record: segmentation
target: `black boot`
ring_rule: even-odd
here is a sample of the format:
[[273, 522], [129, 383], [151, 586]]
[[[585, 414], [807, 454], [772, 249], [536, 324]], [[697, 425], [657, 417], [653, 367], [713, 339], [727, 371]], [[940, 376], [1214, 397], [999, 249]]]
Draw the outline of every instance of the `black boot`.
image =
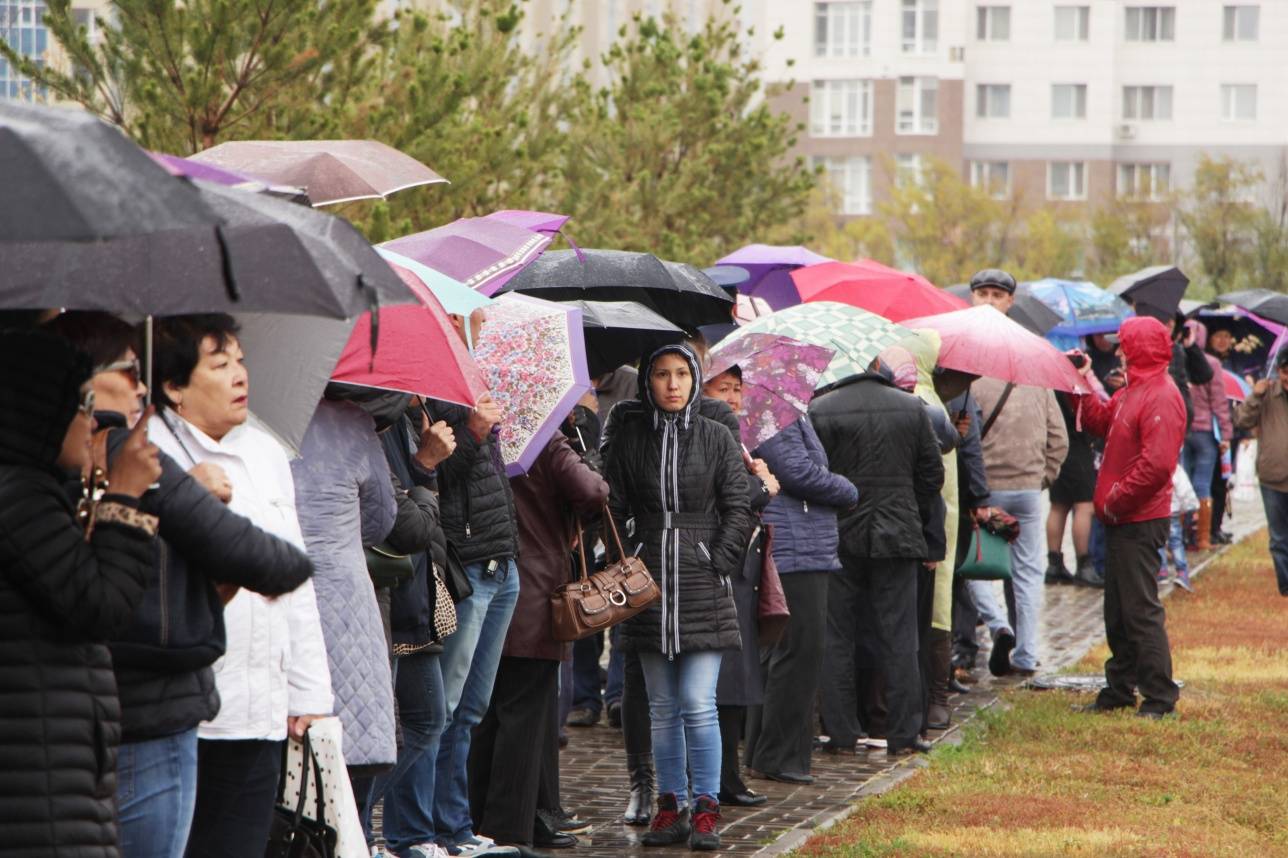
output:
[[628, 767], [630, 779], [630, 794], [623, 818], [625, 823], [629, 825], [642, 826], [649, 825], [652, 815], [652, 800], [654, 785], [654, 772], [652, 754], [642, 754], [640, 755], [628, 755]]
[[930, 673], [928, 685], [929, 699], [926, 726], [934, 730], [946, 730], [950, 724], [950, 712], [948, 704], [948, 687], [951, 658], [951, 632], [932, 628], [928, 641], [930, 649], [928, 663]]
[[640, 837], [641, 844], [648, 847], [676, 845], [688, 841], [691, 830], [689, 808], [678, 809], [677, 797], [673, 794], [669, 793], [658, 796], [658, 810], [650, 825], [650, 830]]
[[1077, 567], [1073, 582], [1080, 586], [1104, 589], [1105, 585], [1103, 574], [1098, 571], [1089, 556], [1082, 556], [1078, 558]]
[[1048, 551], [1048, 566], [1045, 575], [1045, 584], [1061, 584], [1068, 583], [1073, 577], [1064, 564], [1062, 552], [1058, 551]]

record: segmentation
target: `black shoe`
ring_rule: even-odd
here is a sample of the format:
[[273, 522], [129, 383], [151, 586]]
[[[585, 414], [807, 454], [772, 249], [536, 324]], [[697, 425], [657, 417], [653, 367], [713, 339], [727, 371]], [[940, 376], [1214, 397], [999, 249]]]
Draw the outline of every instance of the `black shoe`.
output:
[[927, 753], [932, 749], [931, 744], [919, 738], [915, 738], [911, 744], [902, 748], [894, 749], [887, 748], [886, 753], [887, 759], [896, 759]]
[[693, 814], [691, 835], [689, 841], [691, 851], [714, 851], [720, 848], [720, 838], [716, 828], [720, 818], [720, 804], [710, 796], [703, 795], [696, 798]]
[[949, 691], [955, 694], [965, 694], [970, 692], [971, 688], [961, 682], [955, 676], [950, 677], [948, 685]]
[[926, 721], [925, 725], [927, 729], [940, 731], [948, 729], [951, 723], [950, 712], [946, 706], [935, 704], [931, 704], [928, 708]]
[[552, 814], [538, 811], [533, 833], [533, 846], [537, 848], [546, 848], [557, 849], [572, 848], [578, 844], [578, 838], [571, 834], [557, 830], [551, 823], [555, 821]]
[[607, 706], [607, 724], [611, 727], [620, 729], [622, 727], [621, 706], [620, 702], [614, 701]]
[[1071, 707], [1073, 712], [1083, 714], [1108, 714], [1125, 709], [1133, 709], [1135, 705], [1126, 703], [1113, 705], [1105, 705], [1098, 701], [1088, 704], [1082, 704]]
[[1152, 720], [1162, 720], [1177, 717], [1174, 710], [1161, 711], [1159, 710], [1142, 708], [1135, 713], [1139, 717]]
[[719, 802], [724, 805], [747, 807], [753, 807], [765, 804], [768, 800], [767, 796], [756, 793], [749, 788], [745, 788], [741, 791], [736, 793], [730, 793], [722, 790], [719, 794]]
[[1090, 558], [1086, 558], [1080, 561], [1072, 581], [1076, 586], [1105, 589], [1105, 580], [1103, 574], [1097, 570]]
[[553, 811], [539, 810], [538, 815], [542, 817], [548, 826], [555, 831], [568, 834], [583, 834], [590, 830], [591, 823], [578, 817], [574, 814], [568, 812], [561, 807]]
[[650, 824], [650, 830], [641, 837], [640, 841], [643, 846], [650, 847], [669, 846], [687, 842], [691, 831], [689, 808], [679, 809], [676, 794], [663, 794], [658, 796], [658, 809]]
[[598, 711], [587, 708], [579, 708], [571, 711], [565, 720], [565, 725], [576, 727], [591, 727], [598, 723], [600, 716]]
[[1064, 564], [1062, 552], [1048, 552], [1049, 561], [1044, 578], [1046, 584], [1056, 585], [1065, 584], [1072, 580], [1072, 575]]
[[810, 785], [814, 783], [814, 779], [811, 775], [802, 773], [788, 772], [772, 773], [766, 772], [761, 775], [766, 779], [773, 781], [797, 785]]
[[653, 759], [651, 754], [628, 755], [627, 760], [630, 783], [628, 803], [623, 815], [624, 824], [635, 826], [647, 826], [651, 822], [654, 781]]
[[993, 646], [989, 661], [989, 669], [991, 674], [999, 677], [1007, 675], [1011, 668], [1009, 655], [1017, 643], [1013, 632], [1004, 629], [994, 637]]

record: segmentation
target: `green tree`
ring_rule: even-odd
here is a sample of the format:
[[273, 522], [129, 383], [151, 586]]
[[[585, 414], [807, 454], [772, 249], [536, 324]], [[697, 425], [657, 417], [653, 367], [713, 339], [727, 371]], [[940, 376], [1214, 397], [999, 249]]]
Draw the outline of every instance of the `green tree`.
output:
[[1034, 280], [1046, 277], [1071, 278], [1081, 271], [1085, 239], [1082, 224], [1076, 221], [1070, 222], [1049, 208], [1040, 208], [1032, 211], [1026, 216], [1016, 240], [1010, 243], [1011, 251], [1005, 267], [1019, 281]]
[[[187, 154], [235, 137], [287, 136], [288, 129], [271, 126], [272, 107], [315, 105], [320, 92], [339, 105], [355, 81], [363, 77], [371, 43], [380, 36], [372, 22], [375, 0], [237, 0], [114, 0], [95, 21], [99, 36], [92, 41], [73, 15], [71, 0], [48, 0], [45, 23], [67, 62], [44, 65], [20, 56], [0, 40], [0, 53], [23, 73], [62, 98], [75, 101], [118, 125], [146, 147]], [[295, 116], [315, 116], [312, 110], [297, 110]]]
[[789, 156], [800, 126], [770, 106], [763, 86], [759, 61], [746, 55], [739, 32], [725, 15], [714, 15], [697, 34], [688, 35], [672, 15], [662, 21], [636, 17], [602, 59], [607, 84], [598, 90], [585, 78], [577, 83], [578, 105], [566, 118], [570, 138], [562, 171], [564, 180], [563, 211], [575, 215], [574, 232], [582, 244], [651, 251], [667, 258], [709, 261], [749, 241], [761, 240], [772, 227], [791, 221], [803, 211], [815, 179], [801, 158]]
[[1193, 188], [1182, 196], [1177, 214], [1199, 264], [1198, 277], [1205, 288], [1217, 293], [1237, 288], [1245, 280], [1250, 269], [1259, 208], [1251, 199], [1251, 194], [1263, 177], [1257, 168], [1230, 158], [1213, 159], [1202, 155], [1195, 171]]
[[1253, 238], [1247, 275], [1247, 285], [1282, 292], [1288, 292], [1288, 159], [1281, 159], [1267, 199], [1267, 205], [1257, 212], [1253, 225]]
[[850, 261], [863, 257], [874, 259], [888, 265], [893, 265], [896, 257], [893, 241], [888, 227], [882, 220], [872, 217], [846, 217], [835, 214], [842, 208], [840, 194], [825, 173], [819, 173], [815, 187], [811, 192], [805, 209], [799, 216], [767, 233], [764, 241], [773, 244], [803, 244], [823, 255], [842, 261]]
[[1104, 285], [1120, 276], [1173, 258], [1172, 250], [1166, 236], [1166, 231], [1172, 216], [1172, 210], [1168, 205], [1128, 199], [1118, 199], [1094, 212], [1090, 219], [1089, 252], [1085, 273], [1088, 278]]

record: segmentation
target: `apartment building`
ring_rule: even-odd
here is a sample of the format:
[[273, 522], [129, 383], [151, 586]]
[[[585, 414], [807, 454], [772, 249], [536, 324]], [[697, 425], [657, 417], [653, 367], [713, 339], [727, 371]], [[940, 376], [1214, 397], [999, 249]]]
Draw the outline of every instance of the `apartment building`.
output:
[[[42, 0], [0, 0], [0, 38], [20, 53], [44, 63], [57, 61], [57, 47], [44, 22], [46, 6]], [[23, 76], [4, 58], [0, 56], [0, 97], [27, 100], [42, 99], [47, 95], [30, 80]], [[93, 36], [96, 24], [94, 18], [107, 4], [107, 0], [77, 0], [73, 5], [73, 16]]]
[[767, 46], [766, 60], [771, 79], [796, 83], [776, 101], [808, 126], [798, 150], [826, 168], [842, 196], [841, 214], [868, 215], [898, 176], [916, 177], [921, 161], [930, 154], [961, 165], [964, 175], [1000, 198], [1019, 198], [1026, 205], [1051, 204], [1081, 207], [1124, 194], [1156, 200], [1189, 183], [1200, 154], [1227, 155], [1258, 164], [1269, 180], [1279, 175], [1288, 156], [1288, 90], [1282, 83], [1288, 64], [1288, 1], [1229, 3], [1200, 0], [1143, 3], [1130, 0], [819, 0], [769, 3], [764, 9], [767, 28], [784, 27], [785, 39]]

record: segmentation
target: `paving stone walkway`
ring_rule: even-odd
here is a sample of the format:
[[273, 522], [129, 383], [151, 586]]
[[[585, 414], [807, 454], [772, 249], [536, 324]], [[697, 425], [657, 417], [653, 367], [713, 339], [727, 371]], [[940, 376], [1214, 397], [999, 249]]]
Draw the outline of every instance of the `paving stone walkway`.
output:
[[[804, 834], [843, 815], [859, 799], [896, 780], [899, 773], [916, 761], [891, 767], [880, 750], [853, 756], [816, 754], [813, 763], [814, 785], [798, 786], [748, 778], [751, 787], [769, 797], [769, 803], [757, 809], [723, 808], [721, 855], [778, 855], [802, 841]], [[561, 755], [561, 784], [563, 804], [594, 823], [591, 832], [581, 836], [581, 846], [564, 854], [584, 858], [645, 854], [654, 858], [692, 854], [686, 849], [643, 849], [637, 842], [642, 829], [626, 826], [619, 821], [629, 791], [619, 730], [601, 724], [590, 728], [569, 728], [570, 742]], [[1041, 650], [1042, 671], [1054, 671], [1074, 663], [1103, 638], [1102, 592], [1073, 586], [1048, 586]], [[976, 711], [995, 702], [1000, 691], [1018, 684], [1015, 678], [995, 679], [984, 669], [970, 693], [953, 697], [953, 726], [947, 731], [931, 733], [932, 742], [940, 742], [955, 735]], [[1265, 524], [1259, 503], [1242, 503], [1234, 529], [1239, 539]], [[1191, 569], [1205, 558], [1191, 557]], [[986, 664], [986, 652], [981, 653], [980, 665]]]

